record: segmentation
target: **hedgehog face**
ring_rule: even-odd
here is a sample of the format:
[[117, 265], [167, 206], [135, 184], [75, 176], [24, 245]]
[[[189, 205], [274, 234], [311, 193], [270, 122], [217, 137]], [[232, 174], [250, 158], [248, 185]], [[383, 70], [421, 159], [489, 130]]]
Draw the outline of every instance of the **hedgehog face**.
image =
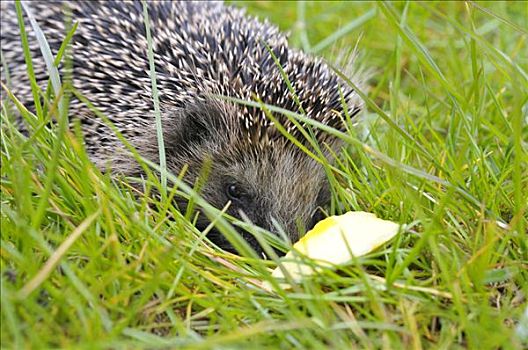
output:
[[[188, 164], [188, 178], [189, 183], [195, 182], [206, 162], [210, 167], [206, 180], [199, 194], [217, 208], [223, 208], [228, 205], [227, 213], [235, 217], [249, 219], [252, 223], [272, 232], [278, 232], [277, 223], [293, 242], [299, 238], [299, 232], [311, 228], [317, 220], [318, 209], [325, 206], [330, 198], [326, 175], [322, 166], [284, 138], [279, 138], [267, 145], [246, 143], [240, 124], [231, 124], [237, 111], [234, 106], [198, 102], [188, 106], [184, 110], [169, 117], [166, 127], [167, 161], [172, 171], [177, 174], [183, 165]], [[227, 240], [217, 232], [212, 232], [209, 237], [214, 243], [227, 250], [233, 251]], [[263, 251], [256, 239], [249, 233], [240, 233], [257, 252]], [[204, 229], [209, 223], [204, 217], [197, 222], [198, 229]], [[179, 203], [180, 207], [186, 203]]]
[[[318, 163], [310, 159], [300, 152], [289, 152], [285, 150], [269, 149], [262, 151], [257, 157], [254, 153], [249, 153], [233, 162], [214, 162], [211, 169], [207, 180], [201, 191], [201, 195], [210, 203], [219, 209], [228, 205], [227, 213], [235, 217], [248, 219], [253, 223], [272, 232], [279, 232], [275, 224], [280, 225], [282, 230], [287, 233], [292, 241], [296, 241], [299, 237], [299, 232], [312, 227], [317, 219], [318, 208], [325, 206], [329, 199], [329, 191], [324, 172]], [[224, 249], [231, 250], [229, 244], [214, 232], [210, 238]], [[240, 233], [257, 252], [262, 251], [255, 238], [248, 234]], [[204, 228], [209, 222], [202, 222], [200, 228]]]
[[[278, 232], [277, 223], [293, 242], [299, 238], [299, 232], [312, 227], [316, 220], [318, 209], [325, 206], [329, 199], [329, 191], [325, 173], [318, 163], [290, 145], [278, 143], [271, 147], [262, 149], [257, 152], [245, 152], [236, 151], [237, 155], [228, 161], [214, 162], [207, 182], [204, 186], [201, 193], [204, 198], [220, 209], [230, 202], [227, 213], [240, 218], [245, 217], [255, 224], [272, 232]], [[247, 234], [242, 234], [255, 250], [262, 251], [254, 238]], [[216, 154], [216, 159], [224, 159], [225, 154]], [[226, 154], [233, 155], [228, 149]]]

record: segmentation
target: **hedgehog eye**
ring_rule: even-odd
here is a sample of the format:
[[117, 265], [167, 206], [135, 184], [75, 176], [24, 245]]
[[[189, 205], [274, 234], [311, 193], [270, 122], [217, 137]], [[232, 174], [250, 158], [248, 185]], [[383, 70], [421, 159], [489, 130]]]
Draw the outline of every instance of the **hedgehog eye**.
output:
[[227, 196], [232, 200], [241, 200], [244, 195], [244, 193], [241, 187], [238, 185], [234, 183], [231, 183], [227, 185], [226, 190]]

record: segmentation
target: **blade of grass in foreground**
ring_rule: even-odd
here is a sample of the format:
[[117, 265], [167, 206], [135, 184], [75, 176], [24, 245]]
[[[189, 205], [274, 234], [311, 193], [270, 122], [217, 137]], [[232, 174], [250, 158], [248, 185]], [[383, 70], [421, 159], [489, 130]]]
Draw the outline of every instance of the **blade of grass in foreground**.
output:
[[26, 14], [35, 33], [36, 37], [38, 43], [48, 71], [55, 94], [55, 97], [58, 98], [59, 113], [60, 117], [66, 115], [64, 99], [60, 93], [61, 89], [61, 81], [59, 73], [57, 68], [55, 64], [54, 65], [55, 59], [52, 53], [49, 45], [43, 32], [40, 28], [35, 19], [30, 9], [25, 2], [22, 2], [22, 5]]
[[[59, 110], [58, 117], [58, 122], [59, 126], [57, 130], [58, 137], [55, 142], [52, 153], [51, 158], [47, 164], [48, 175], [46, 179], [45, 188], [44, 192], [40, 200], [33, 218], [33, 228], [38, 228], [44, 217], [48, 206], [47, 202], [49, 197], [58, 166], [60, 151], [68, 124], [67, 106], [69, 102], [69, 93], [63, 94], [64, 90], [61, 84], [59, 73], [54, 63], [55, 61], [52, 55], [50, 47], [41, 29], [26, 4], [22, 3], [25, 11], [36, 34], [37, 40], [46, 64], [48, 71], [55, 93], [55, 98], [57, 102]], [[29, 51], [29, 45], [23, 49]], [[26, 41], [23, 46], [30, 44]]]
[[158, 143], [159, 159], [159, 163], [161, 174], [162, 196], [167, 196], [167, 172], [165, 148], [162, 123], [159, 102], [159, 96], [157, 87], [155, 65], [155, 60], [153, 50], [150, 22], [147, 3], [146, 1], [142, 0], [144, 21], [145, 21], [145, 27], [148, 46], [149, 73], [151, 80], [152, 96], [154, 107], [154, 112], [156, 124], [156, 130]]
[[25, 29], [22, 6], [19, 0], [16, 0], [15, 5], [18, 22], [20, 29], [21, 45], [22, 45], [27, 72], [28, 77], [30, 81], [31, 89], [32, 94], [35, 107], [36, 114], [39, 118], [43, 117], [41, 101], [40, 100], [39, 93], [40, 89], [36, 81], [35, 76], [29, 44], [27, 34]]

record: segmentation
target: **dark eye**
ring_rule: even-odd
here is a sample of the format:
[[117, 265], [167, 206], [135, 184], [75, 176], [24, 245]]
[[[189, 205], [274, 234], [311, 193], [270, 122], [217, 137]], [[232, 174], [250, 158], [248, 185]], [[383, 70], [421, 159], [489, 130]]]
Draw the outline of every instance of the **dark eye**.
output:
[[232, 200], [241, 200], [244, 195], [244, 193], [241, 187], [242, 186], [232, 183], [227, 185], [226, 190], [227, 196]]

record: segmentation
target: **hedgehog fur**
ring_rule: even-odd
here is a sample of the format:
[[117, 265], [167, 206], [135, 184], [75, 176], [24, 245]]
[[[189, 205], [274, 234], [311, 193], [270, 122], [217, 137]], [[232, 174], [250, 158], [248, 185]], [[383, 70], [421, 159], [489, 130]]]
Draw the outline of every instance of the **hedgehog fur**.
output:
[[[201, 194], [212, 204], [221, 209], [230, 200], [229, 214], [240, 217], [242, 213], [254, 223], [273, 232], [277, 232], [276, 222], [295, 240], [299, 224], [305, 228], [312, 226], [315, 212], [329, 201], [329, 191], [325, 173], [321, 165], [284, 137], [261, 109], [228, 102], [211, 96], [221, 95], [249, 101], [257, 100], [294, 112], [302, 112], [308, 117], [338, 129], [345, 128], [343, 100], [351, 117], [361, 110], [360, 98], [320, 59], [311, 57], [288, 46], [287, 39], [275, 26], [246, 15], [244, 10], [213, 2], [177, 2], [162, 1], [148, 3], [168, 170], [178, 174], [184, 165], [189, 165], [186, 180], [191, 184], [196, 180], [205, 161], [212, 160], [210, 174]], [[73, 86], [100, 111], [104, 113], [142, 155], [157, 162], [158, 152], [143, 8], [141, 2], [88, 1], [84, 2], [32, 2], [28, 4], [55, 55], [66, 35], [65, 12], [79, 25], [72, 40]], [[122, 174], [140, 175], [140, 168], [128, 155], [114, 133], [81, 102], [74, 98], [70, 104], [69, 116], [71, 121], [80, 121], [87, 151], [96, 165]], [[19, 36], [19, 29], [13, 4], [2, 3], [1, 43], [4, 60], [2, 64], [2, 79], [4, 83], [4, 65], [8, 67], [12, 92], [29, 108], [33, 103]], [[26, 18], [26, 25], [37, 81], [44, 89], [49, 77], [34, 34]], [[340, 142], [328, 134], [315, 129], [315, 135], [329, 158], [331, 149], [337, 150]], [[287, 117], [278, 114], [274, 116], [296, 139], [303, 140], [301, 133]], [[295, 91], [297, 103], [270, 51], [271, 49]], [[231, 249], [226, 240], [214, 232], [210, 238], [222, 247]], [[259, 250], [255, 237], [243, 234], [252, 246]], [[196, 226], [203, 228], [208, 222], [202, 218]], [[178, 204], [185, 207], [182, 199]]]

